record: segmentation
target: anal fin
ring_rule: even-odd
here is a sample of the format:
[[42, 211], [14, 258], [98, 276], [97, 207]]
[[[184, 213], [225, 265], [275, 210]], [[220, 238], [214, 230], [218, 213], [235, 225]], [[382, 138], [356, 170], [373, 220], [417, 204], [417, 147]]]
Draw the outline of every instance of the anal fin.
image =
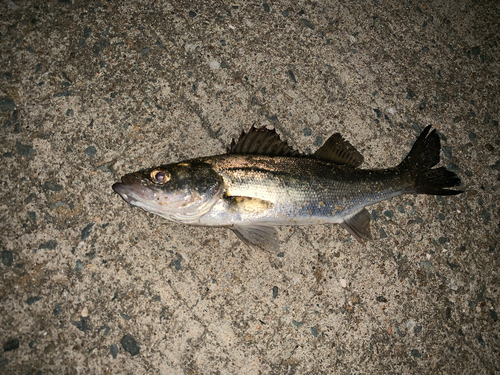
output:
[[271, 252], [275, 252], [279, 250], [279, 244], [277, 236], [277, 232], [273, 226], [255, 225], [237, 225], [230, 228], [240, 239], [248, 245], [257, 247], [264, 250]]
[[370, 223], [371, 215], [367, 210], [363, 208], [360, 212], [349, 218], [344, 221], [341, 225], [343, 227], [354, 237], [361, 243], [365, 243], [366, 241], [371, 239], [370, 227]]

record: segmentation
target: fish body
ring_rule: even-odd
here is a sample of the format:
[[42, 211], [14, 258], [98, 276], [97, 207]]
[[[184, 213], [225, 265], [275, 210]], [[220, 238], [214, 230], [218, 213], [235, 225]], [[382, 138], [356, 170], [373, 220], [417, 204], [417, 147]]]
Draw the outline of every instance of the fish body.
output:
[[307, 225], [331, 223], [339, 223], [362, 243], [370, 238], [369, 224], [370, 216], [365, 207], [398, 195], [414, 193], [445, 195], [458, 194], [462, 191], [446, 189], [460, 184], [460, 179], [452, 172], [442, 168], [431, 168], [439, 162], [440, 144], [438, 134], [428, 126], [422, 133], [405, 159], [396, 167], [380, 170], [358, 169], [363, 160], [361, 154], [338, 134], [332, 135], [324, 145], [313, 155], [301, 155], [281, 140], [274, 130], [252, 129], [231, 145], [228, 154], [199, 158], [140, 171], [124, 176], [121, 183], [114, 184], [112, 188], [131, 204], [175, 222], [196, 225], [229, 227], [246, 243], [271, 251], [279, 249], [275, 225]]
[[306, 225], [326, 223], [342, 223], [346, 217], [359, 212], [359, 208], [400, 194], [409, 187], [396, 170], [365, 170], [339, 166], [332, 168], [331, 164], [316, 159], [282, 157], [225, 155], [217, 157], [201, 159], [223, 178], [226, 197], [234, 197], [230, 199], [220, 199], [212, 209], [197, 220], [200, 225], [237, 225], [251, 222], [266, 225]]

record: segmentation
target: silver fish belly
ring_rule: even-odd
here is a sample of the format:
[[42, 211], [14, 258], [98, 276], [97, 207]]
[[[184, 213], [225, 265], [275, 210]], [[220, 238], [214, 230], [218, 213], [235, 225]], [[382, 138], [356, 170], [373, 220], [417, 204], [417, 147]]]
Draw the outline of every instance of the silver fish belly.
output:
[[276, 251], [279, 247], [274, 225], [307, 225], [327, 223], [339, 223], [362, 243], [371, 237], [369, 227], [370, 215], [365, 207], [398, 195], [410, 193], [444, 195], [455, 195], [462, 191], [446, 189], [460, 184], [460, 179], [452, 172], [442, 167], [433, 169], [440, 159], [440, 143], [438, 135], [429, 126], [422, 133], [405, 159], [397, 167], [381, 170], [366, 170], [358, 168], [363, 160], [361, 154], [338, 134], [333, 134], [316, 153], [309, 156], [301, 155], [279, 139], [275, 131], [253, 128], [232, 144], [228, 154], [190, 160], [141, 171], [124, 176], [121, 183], [113, 185], [113, 189], [129, 203], [173, 221], [195, 225], [224, 226], [229, 228], [246, 243], [269, 251]]

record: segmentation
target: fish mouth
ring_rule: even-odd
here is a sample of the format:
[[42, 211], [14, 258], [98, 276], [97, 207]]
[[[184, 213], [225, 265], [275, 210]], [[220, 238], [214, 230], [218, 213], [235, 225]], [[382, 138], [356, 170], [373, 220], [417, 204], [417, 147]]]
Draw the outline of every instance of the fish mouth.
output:
[[127, 194], [128, 190], [129, 190], [127, 186], [121, 183], [116, 183], [112, 185], [112, 189], [117, 193], [125, 200], [128, 202], [128, 198]]
[[138, 200], [136, 198], [146, 194], [144, 187], [141, 183], [141, 179], [135, 176], [131, 175], [126, 175], [121, 178], [121, 183], [116, 183], [112, 185], [112, 189], [122, 197], [127, 203], [132, 204]]

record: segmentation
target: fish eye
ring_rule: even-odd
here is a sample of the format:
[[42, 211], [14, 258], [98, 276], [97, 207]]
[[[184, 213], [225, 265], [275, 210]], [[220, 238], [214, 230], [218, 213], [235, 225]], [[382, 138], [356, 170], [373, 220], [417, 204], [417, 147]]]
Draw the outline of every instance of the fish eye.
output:
[[155, 183], [162, 184], [168, 182], [170, 178], [170, 174], [167, 172], [163, 170], [160, 170], [156, 169], [158, 170], [153, 170], [150, 174], [150, 176], [153, 182]]

